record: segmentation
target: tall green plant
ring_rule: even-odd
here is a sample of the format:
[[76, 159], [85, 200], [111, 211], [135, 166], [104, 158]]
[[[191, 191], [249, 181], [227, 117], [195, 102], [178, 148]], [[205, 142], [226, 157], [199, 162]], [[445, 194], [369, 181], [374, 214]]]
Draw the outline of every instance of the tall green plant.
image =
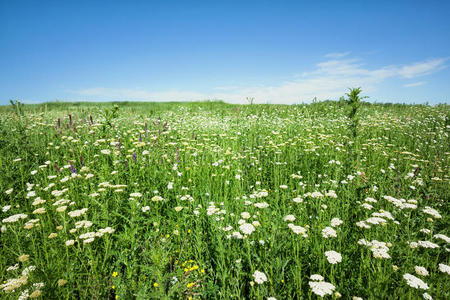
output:
[[[350, 109], [348, 116], [350, 123], [349, 128], [352, 134], [351, 138], [352, 140], [347, 143], [347, 148], [348, 154], [346, 164], [346, 174], [355, 174], [358, 170], [359, 165], [358, 150], [358, 136], [359, 118], [358, 111], [360, 107], [361, 100], [369, 97], [365, 96], [360, 96], [362, 90], [359, 86], [358, 88], [349, 88], [349, 92], [345, 94], [348, 98], [346, 101]], [[363, 186], [359, 186], [357, 185], [355, 189], [356, 195], [356, 199], [360, 199], [362, 194]]]
[[13, 109], [13, 110], [17, 116], [23, 116], [24, 112], [24, 104], [17, 100], [10, 100], [10, 103]]
[[118, 118], [119, 114], [119, 106], [117, 105], [115, 105], [111, 108], [105, 108], [103, 112], [103, 115], [105, 119], [105, 123], [104, 121], [102, 128], [104, 136], [105, 135], [108, 129], [112, 128], [113, 127], [113, 123], [112, 123], [114, 119]]
[[349, 92], [345, 94], [348, 97], [347, 102], [351, 109], [348, 116], [350, 118], [351, 122], [351, 128], [352, 134], [354, 139], [356, 139], [358, 132], [359, 117], [357, 116], [357, 112], [360, 106], [360, 103], [362, 99], [369, 98], [366, 96], [359, 96], [362, 91], [362, 90], [359, 86], [358, 88], [349, 88]]

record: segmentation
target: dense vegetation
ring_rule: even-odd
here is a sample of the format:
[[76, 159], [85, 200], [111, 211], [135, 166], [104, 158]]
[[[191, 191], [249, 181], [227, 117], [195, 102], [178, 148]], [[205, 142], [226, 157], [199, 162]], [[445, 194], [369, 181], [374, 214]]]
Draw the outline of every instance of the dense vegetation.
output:
[[449, 154], [450, 106], [360, 104], [355, 111], [349, 101], [296, 105], [232, 105], [219, 102], [184, 103], [52, 103], [23, 106], [16, 104], [0, 107], [0, 192], [1, 198], [0, 298], [39, 297], [46, 299], [126, 299], [189, 298], [308, 299], [317, 297], [379, 299], [450, 298]]

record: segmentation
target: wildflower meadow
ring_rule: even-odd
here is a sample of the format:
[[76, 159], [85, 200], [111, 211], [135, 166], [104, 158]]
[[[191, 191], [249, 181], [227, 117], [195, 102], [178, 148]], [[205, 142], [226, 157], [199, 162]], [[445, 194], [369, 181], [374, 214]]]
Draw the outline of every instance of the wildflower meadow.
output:
[[0, 108], [0, 299], [247, 299], [450, 299], [450, 223], [449, 218], [450, 106], [375, 104], [359, 101], [359, 91], [351, 90], [346, 99], [297, 105], [227, 104], [219, 101], [179, 103], [50, 103], [24, 105], [17, 101]]

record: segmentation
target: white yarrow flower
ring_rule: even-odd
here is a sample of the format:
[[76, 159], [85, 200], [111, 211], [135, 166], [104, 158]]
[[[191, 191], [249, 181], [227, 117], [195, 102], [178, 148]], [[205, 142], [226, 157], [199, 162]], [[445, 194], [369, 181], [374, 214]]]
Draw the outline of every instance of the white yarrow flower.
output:
[[288, 215], [286, 216], [285, 216], [283, 220], [287, 222], [294, 222], [296, 219], [294, 215]]
[[426, 300], [433, 300], [432, 296], [425, 292], [423, 295], [423, 298]]
[[440, 263], [439, 266], [439, 270], [444, 273], [448, 273], [446, 274], [450, 275], [450, 266], [446, 265], [447, 264]]
[[306, 230], [307, 232], [306, 228], [302, 227], [303, 226], [298, 226], [291, 223], [289, 223], [288, 226], [295, 234], [300, 234], [304, 237], [307, 237]]
[[428, 285], [419, 278], [411, 274], [406, 273], [406, 274], [403, 275], [403, 277], [407, 282], [408, 285], [413, 288], [417, 289], [421, 288], [420, 289], [428, 290], [429, 289]]
[[324, 280], [323, 276], [322, 276], [318, 274], [314, 274], [310, 276], [310, 279], [314, 281], [322, 281]]
[[415, 272], [419, 275], [424, 276], [428, 276], [429, 274], [430, 273], [426, 270], [427, 269], [421, 266], [415, 266]]
[[331, 226], [333, 227], [337, 227], [341, 225], [342, 223], [343, 225], [343, 221], [341, 219], [337, 218], [333, 218], [331, 221]]
[[329, 263], [334, 264], [338, 263], [342, 261], [342, 257], [341, 254], [335, 251], [331, 250], [332, 251], [326, 251], [325, 254]]
[[335, 230], [331, 227], [327, 227], [322, 230], [322, 235], [324, 238], [337, 237], [337, 234]]
[[239, 226], [239, 228], [244, 234], [249, 235], [254, 231], [255, 231], [255, 227], [252, 224], [248, 223], [243, 223], [243, 224]]
[[332, 295], [332, 293], [335, 289], [335, 287], [333, 284], [323, 281], [310, 281], [309, 284], [314, 294], [319, 295], [317, 296], [323, 297], [326, 295]]
[[254, 280], [257, 284], [261, 284], [267, 281], [267, 276], [262, 272], [256, 270], [253, 275], [254, 279]]

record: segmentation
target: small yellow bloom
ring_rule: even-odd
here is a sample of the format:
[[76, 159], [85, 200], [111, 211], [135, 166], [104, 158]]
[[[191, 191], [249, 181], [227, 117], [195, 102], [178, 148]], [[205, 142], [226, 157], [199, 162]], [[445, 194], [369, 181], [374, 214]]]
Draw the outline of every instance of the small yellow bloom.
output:
[[115, 299], [118, 299], [119, 297], [119, 295], [117, 295], [116, 294]]
[[201, 273], [205, 273], [205, 269], [201, 269]]
[[189, 228], [188, 231], [189, 235], [191, 232], [191, 230]]
[[187, 288], [191, 288], [195, 283], [188, 283], [187, 286]]
[[189, 271], [197, 270], [199, 268], [198, 265], [195, 265], [191, 267], [190, 266]]
[[112, 275], [113, 277], [117, 277], [118, 276], [118, 272], [114, 271]]
[[115, 286], [113, 284], [111, 288], [114, 289], [115, 289]]
[[166, 238], [169, 238], [171, 236], [168, 234], [166, 234]]
[[284, 283], [284, 280], [282, 278], [281, 282]]
[[154, 287], [158, 287], [159, 285], [156, 281], [153, 285]]

